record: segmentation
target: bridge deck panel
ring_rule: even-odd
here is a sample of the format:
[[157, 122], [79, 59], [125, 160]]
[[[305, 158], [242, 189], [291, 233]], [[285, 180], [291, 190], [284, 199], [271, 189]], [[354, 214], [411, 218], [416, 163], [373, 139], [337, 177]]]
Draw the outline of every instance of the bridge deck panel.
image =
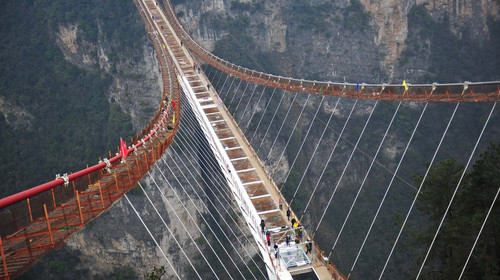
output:
[[253, 203], [258, 213], [259, 212], [268, 211], [272, 210], [277, 209], [277, 207], [273, 201], [274, 200], [270, 197], [264, 197], [260, 198], [252, 199], [252, 203]]
[[[233, 165], [237, 171], [242, 170], [248, 169], [254, 167], [248, 159], [245, 160], [240, 160], [233, 162]], [[236, 144], [239, 144], [236, 142], [235, 140]]]
[[244, 172], [242, 172], [238, 173], [239, 176], [242, 182], [245, 183], [252, 182], [260, 180], [260, 178], [257, 173], [253, 169], [252, 171]]
[[259, 184], [246, 185], [245, 188], [250, 197], [260, 196], [263, 195], [268, 194], [268, 193], [265, 188], [265, 186], [261, 183], [257, 183]]
[[[226, 140], [222, 140], [221, 143], [224, 148], [232, 148], [240, 146], [240, 145], [237, 140], [233, 139], [228, 139]], [[234, 163], [233, 164], [234, 166]]]

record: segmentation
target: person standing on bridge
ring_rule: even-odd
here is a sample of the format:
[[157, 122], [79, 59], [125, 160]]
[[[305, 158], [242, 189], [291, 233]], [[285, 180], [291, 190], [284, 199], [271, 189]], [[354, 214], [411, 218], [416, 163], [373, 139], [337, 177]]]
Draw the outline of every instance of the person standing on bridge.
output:
[[270, 247], [271, 246], [270, 235], [269, 230], [266, 234], [267, 246]]
[[265, 232], [265, 221], [262, 219], [260, 224], [262, 233], [263, 235]]
[[283, 203], [282, 198], [279, 198], [279, 209], [282, 210], [283, 208]]
[[286, 213], [288, 220], [289, 221], [290, 221], [290, 217], [291, 213], [290, 208], [288, 208]]
[[309, 238], [307, 239], [308, 243], [306, 245], [306, 254], [311, 253], [312, 251], [312, 243], [311, 243]]

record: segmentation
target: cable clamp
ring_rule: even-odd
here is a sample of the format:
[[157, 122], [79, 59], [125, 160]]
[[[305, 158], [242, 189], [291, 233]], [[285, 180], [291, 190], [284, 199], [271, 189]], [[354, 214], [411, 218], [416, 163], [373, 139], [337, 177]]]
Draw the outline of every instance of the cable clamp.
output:
[[470, 83], [469, 81], [465, 81], [463, 84], [463, 90], [461, 95], [463, 96], [465, 92], [468, 88]]
[[107, 158], [102, 159], [104, 160], [99, 161], [99, 163], [105, 162], [106, 164], [107, 165], [103, 168], [105, 169], [106, 169], [106, 170], [109, 174], [113, 173], [111, 171], [111, 164]]
[[437, 89], [438, 83], [434, 82], [432, 85], [432, 87], [430, 95], [432, 95], [435, 90]]
[[66, 188], [69, 184], [69, 178], [67, 173], [65, 173], [62, 177], [64, 181], [64, 185]]

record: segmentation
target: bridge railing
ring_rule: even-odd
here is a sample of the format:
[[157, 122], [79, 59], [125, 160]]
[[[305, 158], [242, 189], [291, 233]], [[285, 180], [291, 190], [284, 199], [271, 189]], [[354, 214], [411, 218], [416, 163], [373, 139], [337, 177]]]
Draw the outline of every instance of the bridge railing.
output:
[[384, 100], [398, 100], [422, 102], [496, 102], [500, 100], [500, 81], [451, 83], [443, 84], [434, 83], [430, 84], [392, 84], [342, 83], [296, 79], [288, 77], [282, 77], [253, 70], [233, 64], [212, 54], [197, 43], [190, 34], [186, 31], [177, 17], [173, 6], [170, 0], [163, 0], [166, 12], [165, 14], [174, 29], [188, 48], [200, 58], [215, 68], [244, 80], [263, 85], [294, 91], [328, 95], [349, 97], [361, 99]]

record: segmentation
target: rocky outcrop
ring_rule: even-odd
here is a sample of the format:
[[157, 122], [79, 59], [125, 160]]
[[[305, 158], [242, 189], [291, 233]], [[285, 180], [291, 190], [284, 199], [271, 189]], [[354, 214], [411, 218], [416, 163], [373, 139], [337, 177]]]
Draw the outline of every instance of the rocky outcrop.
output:
[[29, 112], [22, 108], [18, 106], [11, 104], [4, 99], [0, 95], [0, 112], [5, 119], [7, 124], [12, 126], [16, 129], [26, 129], [30, 130], [32, 128], [32, 124], [33, 116]]
[[[110, 103], [117, 103], [123, 111], [131, 116], [134, 130], [140, 131], [145, 123], [152, 117], [159, 103], [161, 96], [161, 74], [159, 70], [159, 64], [151, 45], [142, 43], [136, 51], [136, 55], [127, 56], [119, 50], [122, 47], [111, 41], [105, 40], [99, 40], [95, 43], [86, 39], [76, 24], [69, 24], [65, 26], [60, 25], [56, 37], [56, 42], [67, 61], [82, 68], [105, 73], [112, 77], [111, 85], [107, 90], [107, 98]], [[101, 28], [99, 28], [100, 38], [106, 38], [101, 33]]]

